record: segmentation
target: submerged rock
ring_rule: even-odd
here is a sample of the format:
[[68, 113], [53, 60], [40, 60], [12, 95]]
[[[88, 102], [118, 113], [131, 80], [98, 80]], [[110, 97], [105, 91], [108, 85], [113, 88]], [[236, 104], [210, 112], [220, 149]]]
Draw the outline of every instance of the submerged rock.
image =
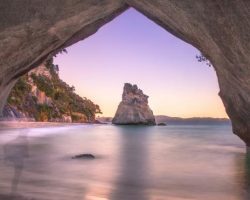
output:
[[112, 121], [113, 124], [122, 125], [155, 125], [155, 118], [152, 111], [149, 106], [148, 103], [148, 96], [142, 93], [144, 92], [138, 88], [137, 85], [133, 85], [129, 83], [125, 83], [124, 86], [123, 91], [122, 100], [119, 105], [117, 110], [115, 116]]
[[76, 155], [71, 158], [73, 159], [95, 159], [95, 156], [91, 154], [78, 154], [80, 155]]
[[161, 126], [167, 126], [167, 124], [165, 123], [159, 123], [156, 125]]

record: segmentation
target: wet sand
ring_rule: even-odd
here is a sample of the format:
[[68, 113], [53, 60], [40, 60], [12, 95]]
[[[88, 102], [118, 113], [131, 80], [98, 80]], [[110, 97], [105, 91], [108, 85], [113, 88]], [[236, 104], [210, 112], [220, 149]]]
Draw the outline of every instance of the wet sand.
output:
[[59, 127], [76, 126], [90, 124], [88, 123], [72, 123], [54, 122], [34, 122], [16, 121], [0, 121], [0, 130], [12, 129], [29, 128], [44, 128], [55, 127]]
[[1, 195], [0, 193], [0, 199], [3, 200], [37, 200], [33, 198], [29, 198], [18, 195], [10, 196], [12, 195]]

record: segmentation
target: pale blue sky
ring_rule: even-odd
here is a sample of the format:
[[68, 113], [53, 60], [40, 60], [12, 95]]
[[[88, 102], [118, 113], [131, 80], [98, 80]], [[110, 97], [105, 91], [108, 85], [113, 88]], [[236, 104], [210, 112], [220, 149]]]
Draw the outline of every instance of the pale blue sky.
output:
[[144, 16], [133, 9], [130, 9], [104, 26], [96, 33], [83, 41], [77, 43], [67, 49], [68, 54], [58, 55], [55, 59], [55, 63], [60, 65], [60, 77], [70, 85], [74, 85], [77, 93], [90, 99], [99, 104], [105, 116], [113, 116], [121, 99], [123, 84], [126, 82], [137, 84], [149, 97], [149, 104], [155, 114], [163, 114], [171, 116], [176, 116], [187, 117], [196, 116], [225, 117], [226, 115], [221, 101], [217, 94], [219, 90], [214, 69], [196, 61], [195, 55], [200, 52], [190, 45], [172, 35]]

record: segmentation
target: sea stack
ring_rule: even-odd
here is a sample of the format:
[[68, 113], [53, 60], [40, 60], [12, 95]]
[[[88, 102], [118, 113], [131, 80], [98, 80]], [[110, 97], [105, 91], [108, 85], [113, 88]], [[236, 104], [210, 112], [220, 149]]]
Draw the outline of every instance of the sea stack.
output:
[[144, 92], [138, 88], [137, 85], [133, 85], [129, 83], [125, 83], [124, 85], [122, 99], [117, 109], [115, 116], [112, 121], [113, 124], [120, 125], [155, 125], [155, 118], [152, 111], [149, 106], [148, 103], [148, 96], [142, 93]]

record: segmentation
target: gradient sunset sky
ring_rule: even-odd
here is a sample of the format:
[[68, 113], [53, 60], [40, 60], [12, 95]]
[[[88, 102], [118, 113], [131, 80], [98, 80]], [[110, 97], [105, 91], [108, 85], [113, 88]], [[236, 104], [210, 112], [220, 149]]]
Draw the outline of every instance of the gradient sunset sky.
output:
[[62, 79], [69, 84], [75, 86], [77, 93], [81, 96], [87, 97], [100, 106], [104, 116], [114, 116], [116, 110], [121, 98], [123, 86], [126, 82], [137, 84], [140, 89], [149, 96], [149, 104], [155, 115], [163, 115], [183, 117], [227, 117], [221, 100], [218, 95], [218, 85], [215, 70], [204, 63], [199, 63], [195, 57], [200, 52], [190, 45], [172, 35], [150, 20], [132, 8], [101, 28], [98, 32], [84, 40], [75, 44], [67, 49], [68, 53], [59, 55], [54, 59], [54, 63], [59, 65], [60, 70], [59, 74]]

